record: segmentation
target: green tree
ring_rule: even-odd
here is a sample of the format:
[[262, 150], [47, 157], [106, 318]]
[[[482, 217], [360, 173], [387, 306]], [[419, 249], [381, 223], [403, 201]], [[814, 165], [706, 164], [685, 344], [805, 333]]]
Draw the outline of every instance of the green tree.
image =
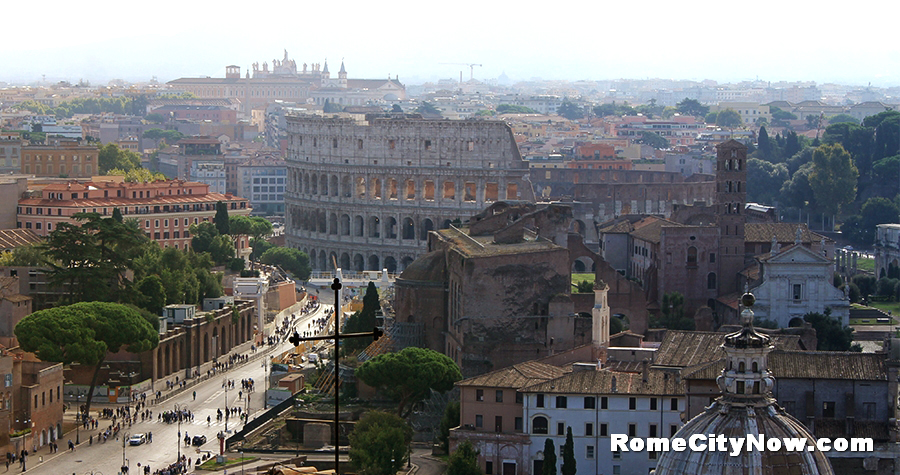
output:
[[140, 253], [143, 246], [150, 242], [132, 219], [122, 222], [109, 218], [104, 218], [96, 213], [78, 213], [73, 216], [77, 224], [61, 223], [52, 231], [41, 245], [41, 250], [47, 258], [50, 269], [48, 273], [52, 284], [59, 286], [68, 286], [69, 303], [90, 300], [117, 301], [128, 282], [124, 275], [130, 260]]
[[442, 111], [436, 107], [432, 104], [428, 102], [422, 102], [414, 111], [418, 113], [424, 117], [428, 117], [435, 118], [442, 117]]
[[250, 243], [252, 250], [250, 256], [250, 260], [254, 261], [258, 261], [262, 255], [269, 249], [276, 246], [263, 239], [251, 238]]
[[705, 117], [709, 112], [709, 107], [703, 105], [695, 99], [686, 98], [677, 104], [676, 105], [677, 111], [683, 115], [687, 115], [699, 117]]
[[161, 173], [153, 172], [144, 168], [138, 167], [127, 171], [119, 168], [112, 169], [107, 171], [105, 175], [112, 176], [123, 176], [125, 182], [132, 183], [147, 183], [159, 180], [166, 180], [166, 176]]
[[226, 203], [219, 201], [216, 204], [216, 214], [214, 219], [214, 223], [219, 234], [229, 234], [229, 217]]
[[641, 138], [636, 142], [643, 144], [648, 145], [656, 149], [665, 149], [670, 147], [669, 141], [665, 138], [654, 132], [641, 132]]
[[555, 445], [552, 440], [548, 438], [545, 441], [543, 453], [542, 475], [557, 475], [557, 459], [555, 449]]
[[208, 252], [214, 238], [220, 235], [219, 234], [218, 230], [214, 224], [209, 222], [202, 222], [198, 224], [192, 224], [188, 227], [192, 237], [191, 242], [191, 247], [196, 253]]
[[576, 461], [574, 451], [574, 445], [571, 426], [567, 428], [566, 440], [561, 451], [561, 456], [563, 460], [561, 470], [561, 475], [576, 475], [577, 471], [576, 466]]
[[[363, 300], [363, 308], [352, 315], [348, 318], [344, 325], [344, 331], [351, 333], [372, 331], [376, 326], [376, 314], [381, 310], [377, 288], [373, 282], [369, 282]], [[357, 351], [364, 349], [371, 341], [361, 338], [343, 340], [341, 343], [343, 351], [347, 354], [351, 354]]]
[[98, 165], [100, 174], [105, 174], [112, 169], [121, 169], [127, 171], [140, 167], [141, 160], [140, 155], [132, 151], [120, 149], [115, 143], [109, 143], [99, 148], [98, 154]]
[[249, 216], [237, 215], [229, 217], [229, 231], [233, 236], [242, 235], [250, 235], [253, 226], [253, 222]]
[[213, 261], [218, 265], [222, 265], [234, 258], [236, 253], [234, 244], [231, 238], [226, 235], [218, 235], [211, 240], [208, 251]]
[[856, 187], [859, 174], [857, 169], [853, 164], [849, 153], [839, 144], [819, 146], [813, 153], [813, 166], [809, 178], [809, 182], [821, 210], [828, 214], [834, 215], [838, 214], [843, 206], [852, 202], [856, 195]]
[[882, 197], [875, 197], [869, 199], [863, 204], [860, 215], [856, 215], [846, 218], [841, 228], [841, 232], [848, 240], [857, 245], [865, 247], [871, 246], [874, 242], [877, 224], [896, 223], [900, 218], [900, 208], [892, 201]]
[[841, 322], [836, 319], [831, 317], [831, 308], [826, 308], [824, 313], [811, 312], [804, 315], [804, 320], [810, 323], [816, 331], [817, 341], [817, 351], [851, 351], [853, 329], [849, 327], [842, 327]]
[[626, 102], [620, 105], [615, 102], [604, 104], [594, 107], [593, 112], [596, 117], [617, 116], [626, 116], [630, 115], [632, 116], [637, 114], [636, 110], [630, 106]]
[[273, 226], [270, 221], [262, 217], [250, 217], [251, 226], [249, 232], [250, 236], [258, 240], [263, 238], [271, 234], [273, 230]]
[[583, 108], [577, 105], [566, 99], [562, 103], [557, 110], [558, 115], [567, 119], [572, 120], [580, 119], [584, 117], [584, 113]]
[[323, 106], [323, 112], [328, 113], [338, 113], [343, 111], [343, 107], [335, 102], [330, 102], [327, 98]]
[[449, 453], [449, 430], [460, 425], [460, 401], [450, 401], [446, 407], [439, 426], [437, 439], [444, 453]]
[[663, 295], [661, 311], [662, 317], [656, 322], [657, 326], [668, 329], [687, 330], [694, 330], [695, 324], [692, 318], [684, 315], [684, 296], [678, 292], [670, 292]]
[[43, 361], [62, 363], [68, 365], [75, 363], [95, 367], [87, 397], [84, 413], [89, 415], [94, 389], [97, 383], [101, 367], [109, 353], [116, 353], [124, 347], [131, 353], [141, 353], [155, 348], [159, 342], [158, 331], [137, 311], [125, 305], [101, 302], [82, 302], [76, 304], [37, 311], [25, 317], [16, 325], [15, 332], [22, 350], [34, 353]]
[[43, 250], [39, 246], [31, 245], [16, 246], [12, 251], [0, 253], [0, 266], [8, 266], [37, 267], [47, 265]]
[[769, 137], [765, 127], [764, 126], [759, 129], [757, 144], [758, 152], [758, 158], [768, 161], [772, 161], [773, 155], [772, 156], [773, 149], [772, 144]]
[[158, 275], [149, 275], [142, 279], [136, 284], [135, 289], [139, 295], [137, 299], [136, 305], [158, 315], [166, 304], [166, 291], [162, 281]]
[[[143, 253], [132, 261], [135, 282], [140, 282], [149, 276], [158, 276], [165, 289], [165, 297], [166, 303], [181, 303], [196, 304], [201, 303], [202, 299], [216, 297], [223, 295], [222, 281], [222, 273], [215, 273], [211, 271], [214, 262], [208, 252], [190, 252], [186, 249], [166, 248], [162, 250], [155, 244], [145, 248]], [[139, 292], [134, 299], [134, 303], [140, 306], [146, 302]]]
[[457, 448], [449, 458], [447, 471], [447, 475], [484, 475], [478, 464], [478, 453], [470, 441], [464, 440]]
[[851, 283], [857, 286], [862, 297], [866, 297], [875, 294], [877, 281], [876, 276], [864, 274], [857, 274], [851, 278]]
[[182, 133], [175, 130], [167, 130], [159, 128], [153, 128], [146, 130], [143, 134], [143, 138], [154, 140], [156, 143], [157, 148], [161, 148], [161, 144], [174, 144], [185, 137]]
[[534, 110], [525, 106], [506, 104], [500, 104], [495, 109], [498, 114], [514, 113], [521, 114], [536, 114], [538, 113]]
[[718, 112], [711, 112], [706, 115], [704, 120], [706, 124], [716, 124], [718, 116]]
[[873, 176], [877, 177], [880, 183], [889, 183], [893, 184], [897, 183], [900, 178], [900, 154], [880, 159], [872, 164], [872, 170]]
[[305, 253], [297, 249], [282, 247], [273, 247], [264, 252], [259, 259], [261, 263], [269, 265], [276, 265], [291, 273], [297, 280], [304, 281], [308, 279], [311, 274], [311, 268], [309, 262], [309, 256]]
[[778, 194], [783, 185], [789, 179], [788, 168], [784, 163], [774, 164], [767, 161], [754, 158], [747, 159], [747, 201], [768, 204], [773, 203], [778, 198]]
[[729, 108], [722, 111], [719, 111], [716, 117], [716, 125], [733, 130], [733, 129], [741, 126], [743, 122], [739, 113], [732, 109]]
[[[149, 122], [160, 124], [164, 123], [166, 121], [166, 117], [161, 114], [157, 113], [150, 113], [152, 114], [148, 114], [143, 118]], [[149, 129], [152, 130], [154, 129]]]
[[454, 383], [462, 378], [461, 372], [455, 362], [447, 356], [430, 349], [408, 347], [397, 353], [383, 354], [365, 362], [355, 370], [356, 376], [366, 384], [384, 391], [398, 403], [397, 414], [405, 418], [409, 415], [414, 404], [428, 397], [431, 391], [446, 392], [453, 388]]
[[852, 124], [857, 125], [859, 124], [859, 120], [848, 114], [841, 113], [843, 114], [838, 114], [827, 118], [829, 125], [833, 124], [842, 123], [848, 123]]
[[861, 126], [850, 123], [844, 122], [829, 125], [825, 130], [823, 137], [823, 142], [827, 144], [838, 144], [842, 145], [844, 149], [848, 151], [853, 159], [856, 166], [862, 176], [868, 175], [872, 168], [873, 163], [874, 135], [874, 128]]
[[351, 465], [362, 475], [394, 475], [406, 465], [408, 454], [408, 448], [412, 438], [413, 431], [406, 421], [396, 415], [380, 411], [369, 411], [357, 423], [349, 436], [350, 445], [349, 454]]
[[872, 153], [872, 160], [876, 161], [884, 157], [894, 155], [900, 152], [900, 111], [888, 110], [872, 116], [866, 117], [863, 121], [863, 125], [874, 130], [874, 141]]
[[393, 104], [392, 107], [391, 112], [396, 113], [402, 113], [403, 111], [402, 107], [398, 104]]

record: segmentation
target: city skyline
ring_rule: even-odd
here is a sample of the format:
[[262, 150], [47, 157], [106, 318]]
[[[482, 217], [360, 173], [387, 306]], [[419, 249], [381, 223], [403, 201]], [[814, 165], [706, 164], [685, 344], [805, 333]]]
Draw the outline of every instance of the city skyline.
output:
[[[326, 61], [336, 73], [343, 58], [351, 77], [372, 78], [396, 77], [407, 84], [471, 76], [468, 63], [481, 64], [473, 69], [475, 79], [497, 78], [504, 73], [515, 82], [537, 78], [550, 80], [675, 79], [726, 83], [749, 80], [794, 81], [887, 87], [900, 85], [900, 42], [891, 39], [890, 32], [871, 28], [870, 13], [854, 10], [842, 11], [839, 21], [830, 10], [813, 11], [807, 6], [766, 0], [746, 6], [720, 4], [705, 0], [675, 3], [653, 1], [640, 8], [576, 1], [530, 8], [464, 0], [440, 7], [407, 1], [391, 3], [391, 9], [357, 1], [345, 2], [339, 9], [331, 5], [275, 2], [255, 10], [209, 9], [197, 4], [165, 0], [134, 9], [104, 0], [76, 9], [54, 0], [39, 23], [20, 20], [8, 25], [6, 37], [18, 39], [15, 48], [7, 48], [0, 60], [0, 81], [12, 84], [86, 80], [98, 85], [116, 78], [139, 83], [156, 77], [161, 83], [181, 77], [224, 77], [225, 65], [240, 65], [243, 75], [251, 64], [281, 59], [285, 49], [298, 65]], [[8, 5], [9, 18], [27, 18], [32, 10], [20, 3]], [[833, 31], [822, 39], [819, 31]]]

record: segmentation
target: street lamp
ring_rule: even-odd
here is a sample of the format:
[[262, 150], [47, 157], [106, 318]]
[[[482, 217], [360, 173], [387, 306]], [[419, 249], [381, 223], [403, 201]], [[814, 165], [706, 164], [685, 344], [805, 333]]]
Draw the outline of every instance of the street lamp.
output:
[[240, 452], [241, 462], [241, 474], [244, 475], [244, 452], [242, 451]]
[[127, 473], [128, 471], [126, 463], [126, 448], [130, 434], [128, 431], [123, 433], [123, 437], [122, 441], [123, 445], [123, 453], [122, 457], [123, 461], [122, 466], [122, 470], [123, 475]]
[[178, 436], [176, 441], [177, 449], [177, 461], [181, 460], [180, 446], [181, 444], [181, 414], [180, 412], [183, 406], [178, 404], [174, 404], [175, 416], [177, 420], [178, 426]]
[[228, 432], [228, 426], [227, 428], [229, 413], [227, 403], [228, 403], [228, 399], [227, 395], [229, 383], [226, 377], [225, 384], [225, 391], [224, 395], [225, 399], [225, 415], [224, 413], [225, 421], [225, 428], [224, 430], [227, 435]]

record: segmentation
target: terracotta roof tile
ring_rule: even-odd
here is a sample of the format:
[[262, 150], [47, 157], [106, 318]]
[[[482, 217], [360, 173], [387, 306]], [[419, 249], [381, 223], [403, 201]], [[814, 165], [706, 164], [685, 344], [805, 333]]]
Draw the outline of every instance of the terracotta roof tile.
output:
[[[667, 330], [658, 350], [654, 362], [654, 366], [679, 367], [686, 368], [722, 359], [725, 354], [721, 347], [724, 341], [725, 334], [720, 332], [710, 332]], [[772, 335], [776, 348], [783, 349], [800, 350], [799, 337], [795, 335]]]
[[540, 382], [556, 378], [564, 374], [565, 370], [560, 367], [533, 361], [529, 361], [494, 371], [458, 382], [458, 386], [513, 388], [517, 389]]
[[523, 388], [521, 392], [531, 392], [565, 394], [625, 394], [648, 395], [684, 395], [685, 391], [683, 382], [679, 381], [672, 372], [649, 369], [647, 381], [643, 381], [643, 373], [631, 373], [602, 370], [590, 371], [591, 370], [578, 371], [547, 381]]
[[30, 229], [4, 229], [0, 231], [0, 250], [4, 250], [8, 251], [18, 247], [37, 243], [41, 241], [42, 237]]
[[[887, 374], [885, 367], [885, 355], [879, 353], [788, 351], [775, 349], [768, 357], [768, 366], [776, 380], [776, 384], [779, 379], [822, 379], [865, 381], [887, 381]], [[681, 375], [687, 379], [706, 379], [713, 380], [720, 375], [726, 361], [722, 358], [711, 362], [684, 369]]]

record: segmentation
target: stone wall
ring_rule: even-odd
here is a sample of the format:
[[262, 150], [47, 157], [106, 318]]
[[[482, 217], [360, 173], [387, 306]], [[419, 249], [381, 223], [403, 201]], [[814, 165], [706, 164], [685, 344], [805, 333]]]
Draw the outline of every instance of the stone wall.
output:
[[292, 116], [288, 120], [288, 191], [285, 196], [286, 216], [286, 244], [309, 253], [313, 270], [333, 269], [333, 258], [342, 269], [401, 271], [425, 251], [428, 231], [448, 228], [452, 220], [463, 220], [480, 211], [488, 204], [505, 199], [535, 201], [526, 163], [522, 161], [508, 125], [500, 121], [460, 121], [373, 117], [361, 122], [350, 119]]

